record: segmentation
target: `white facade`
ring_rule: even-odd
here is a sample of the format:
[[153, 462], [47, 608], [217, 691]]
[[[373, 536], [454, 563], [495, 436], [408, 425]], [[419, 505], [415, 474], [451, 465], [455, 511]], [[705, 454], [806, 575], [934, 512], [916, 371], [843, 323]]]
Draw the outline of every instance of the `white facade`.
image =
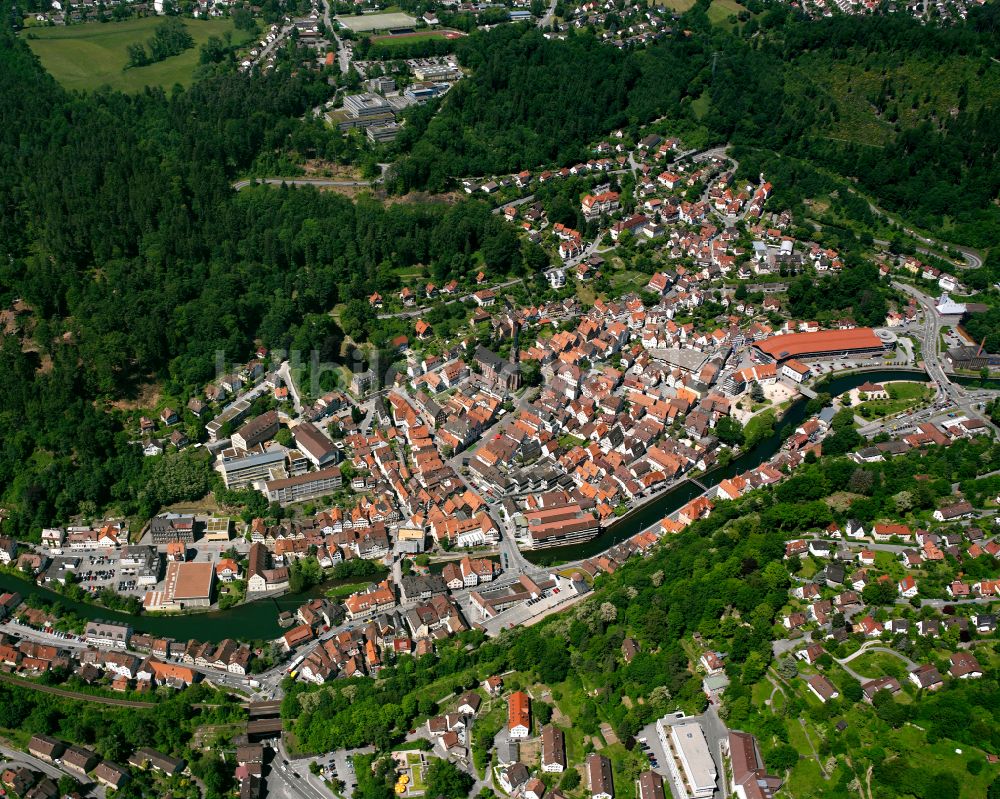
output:
[[716, 790], [717, 772], [716, 765], [708, 746], [703, 729], [699, 723], [684, 719], [677, 719], [674, 724], [669, 716], [657, 721], [657, 730], [660, 741], [667, 755], [667, 763], [676, 794], [683, 799], [710, 799]]

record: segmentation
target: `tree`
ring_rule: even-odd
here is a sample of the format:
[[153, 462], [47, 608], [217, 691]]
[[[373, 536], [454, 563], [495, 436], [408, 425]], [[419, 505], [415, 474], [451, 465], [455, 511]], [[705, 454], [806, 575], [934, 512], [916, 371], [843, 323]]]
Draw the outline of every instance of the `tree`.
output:
[[860, 683], [852, 679], [850, 679], [843, 684], [841, 690], [842, 694], [846, 700], [855, 703], [861, 700], [863, 695]]
[[745, 438], [743, 427], [734, 417], [728, 416], [724, 416], [716, 423], [715, 433], [719, 440], [731, 446], [738, 446], [744, 443]]
[[460, 770], [448, 760], [434, 759], [427, 770], [426, 778], [427, 782], [427, 795], [447, 799], [464, 799], [469, 793], [475, 782], [470, 775]]
[[526, 387], [532, 387], [540, 385], [541, 381], [541, 370], [540, 363], [535, 360], [522, 361], [520, 365], [523, 382]]
[[126, 49], [128, 61], [127, 60], [128, 67], [139, 67], [147, 65], [150, 61], [145, 45], [137, 42], [128, 45]]
[[[571, 791], [577, 788], [581, 782], [581, 777], [577, 769], [571, 767], [565, 772], [560, 780], [559, 787], [562, 791]], [[1000, 797], [1000, 791], [997, 796]]]
[[780, 661], [777, 668], [780, 674], [787, 679], [792, 679], [798, 675], [798, 668], [794, 658], [788, 657]]
[[862, 591], [862, 597], [866, 604], [877, 605], [890, 605], [894, 603], [898, 593], [895, 583], [891, 580], [884, 581], [876, 581], [868, 583]]
[[763, 388], [758, 381], [752, 381], [750, 388], [750, 395], [752, 400], [757, 403], [764, 402], [766, 398]]
[[794, 767], [799, 761], [799, 753], [794, 747], [786, 743], [777, 746], [768, 753], [765, 759], [768, 767], [776, 773], [780, 773], [788, 770]]

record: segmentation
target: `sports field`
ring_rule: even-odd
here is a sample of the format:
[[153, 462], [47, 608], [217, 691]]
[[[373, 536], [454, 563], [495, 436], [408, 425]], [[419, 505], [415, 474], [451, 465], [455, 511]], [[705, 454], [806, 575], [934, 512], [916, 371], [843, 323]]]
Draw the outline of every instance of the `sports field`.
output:
[[398, 12], [371, 14], [348, 16], [337, 16], [334, 21], [355, 32], [370, 32], [370, 31], [412, 27], [416, 22], [415, 18], [407, 14]]
[[412, 42], [439, 39], [456, 39], [467, 35], [462, 32], [448, 29], [437, 29], [429, 31], [418, 31], [413, 33], [395, 34], [385, 34], [372, 37], [372, 42], [382, 45], [390, 44], [396, 42], [408, 43]]
[[90, 23], [63, 27], [29, 28], [21, 34], [26, 37], [31, 34], [28, 43], [45, 68], [67, 89], [92, 90], [105, 85], [127, 92], [139, 91], [148, 85], [169, 88], [176, 84], [189, 85], [198, 62], [200, 47], [213, 35], [221, 37], [228, 31], [232, 33], [234, 42], [249, 41], [248, 32], [235, 30], [232, 21], [227, 19], [198, 20], [185, 18], [184, 23], [196, 43], [194, 47], [156, 64], [123, 70], [128, 60], [126, 49], [129, 44], [148, 41], [162, 18], [149, 17], [116, 23]]

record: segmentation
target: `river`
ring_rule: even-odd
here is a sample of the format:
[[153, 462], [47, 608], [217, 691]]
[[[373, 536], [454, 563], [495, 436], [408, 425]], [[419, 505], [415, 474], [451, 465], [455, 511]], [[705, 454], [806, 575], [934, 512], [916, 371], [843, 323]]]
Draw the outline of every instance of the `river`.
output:
[[[525, 557], [533, 563], [540, 565], [551, 565], [595, 556], [616, 544], [649, 528], [703, 492], [702, 488], [686, 478], [672, 488], [623, 516], [591, 540], [575, 545], [525, 552]], [[784, 439], [783, 431], [790, 427], [794, 430], [806, 417], [807, 399], [801, 398], [790, 406], [782, 418], [776, 423], [774, 433], [734, 459], [727, 466], [714, 468], [696, 479], [708, 489], [725, 479], [749, 470], [767, 461], [779, 450]], [[812, 388], [818, 393], [825, 392], [836, 396], [869, 381], [877, 383], [904, 380], [926, 383], [930, 379], [924, 371], [900, 369], [885, 369], [845, 373], [825, 378]]]
[[165, 615], [144, 615], [137, 617], [90, 604], [71, 600], [46, 588], [4, 572], [0, 574], [0, 590], [20, 593], [24, 597], [32, 595], [50, 602], [57, 602], [81, 618], [129, 623], [139, 632], [184, 641], [191, 639], [215, 642], [228, 638], [244, 640], [268, 640], [276, 638], [286, 632], [278, 625], [278, 615], [283, 611], [294, 611], [311, 597], [321, 596], [325, 590], [341, 585], [362, 582], [355, 578], [327, 581], [304, 592], [260, 599], [222, 611]]
[[[89, 604], [71, 601], [49, 590], [5, 573], [0, 573], [0, 589], [38, 596], [50, 602], [57, 601], [83, 618], [132, 623], [141, 632], [182, 640], [193, 639], [216, 642], [229, 637], [247, 640], [276, 638], [283, 632], [276, 621], [280, 611], [295, 609], [311, 596], [317, 595], [334, 584], [325, 583], [306, 593], [258, 600], [223, 611], [179, 615], [134, 617]], [[525, 556], [533, 563], [545, 565], [591, 557], [651, 526], [701, 493], [702, 489], [689, 480], [684, 480], [676, 486], [624, 516], [595, 538], [573, 546], [525, 552]], [[783, 418], [776, 424], [774, 434], [722, 467], [711, 470], [697, 479], [707, 487], [715, 486], [722, 480], [751, 469], [768, 460], [780, 449], [783, 431], [790, 426], [794, 428], [806, 418], [806, 399], [800, 399], [791, 405]], [[929, 381], [928, 375], [920, 370], [885, 369], [842, 374], [822, 380], [814, 389], [836, 395], [856, 387], [866, 381], [881, 382], [896, 380]], [[978, 377], [955, 380], [964, 385], [979, 387]]]

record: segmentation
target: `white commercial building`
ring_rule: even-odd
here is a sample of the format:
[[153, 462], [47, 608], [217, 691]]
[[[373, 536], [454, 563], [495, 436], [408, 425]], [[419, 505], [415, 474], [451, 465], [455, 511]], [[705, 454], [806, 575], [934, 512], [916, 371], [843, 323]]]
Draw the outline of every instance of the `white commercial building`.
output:
[[716, 790], [717, 769], [702, 727], [699, 723], [680, 716], [667, 716], [657, 721], [657, 732], [666, 755], [667, 765], [676, 790], [681, 799], [710, 799]]

